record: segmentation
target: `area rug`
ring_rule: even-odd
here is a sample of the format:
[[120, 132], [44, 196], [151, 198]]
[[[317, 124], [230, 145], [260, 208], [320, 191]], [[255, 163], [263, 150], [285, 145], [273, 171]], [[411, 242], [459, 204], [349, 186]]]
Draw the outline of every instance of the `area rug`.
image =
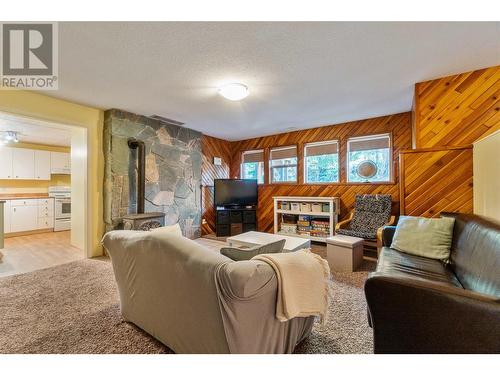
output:
[[[0, 278], [0, 353], [139, 353], [150, 354], [173, 353], [170, 349], [134, 325], [123, 321], [120, 314], [118, 295], [111, 264], [107, 259], [85, 259], [46, 269], [19, 275]], [[371, 353], [373, 348], [372, 333], [367, 323], [363, 287], [367, 272], [374, 266], [366, 261], [365, 271], [350, 273], [333, 273], [333, 298], [329, 307], [329, 320], [325, 326], [316, 324], [311, 335], [296, 348], [296, 353]]]

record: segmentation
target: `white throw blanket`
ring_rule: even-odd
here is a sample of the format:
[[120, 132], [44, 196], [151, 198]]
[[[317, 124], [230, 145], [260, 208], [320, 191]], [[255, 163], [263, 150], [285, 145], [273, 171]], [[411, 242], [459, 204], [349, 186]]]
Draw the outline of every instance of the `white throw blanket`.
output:
[[298, 317], [319, 316], [321, 321], [325, 323], [327, 315], [329, 296], [329, 287], [330, 271], [329, 266], [326, 260], [308, 250], [300, 250], [295, 252], [266, 254], [258, 255], [251, 259], [262, 261], [268, 263], [274, 270], [277, 276], [278, 284], [278, 293], [276, 313], [277, 319], [283, 322]]

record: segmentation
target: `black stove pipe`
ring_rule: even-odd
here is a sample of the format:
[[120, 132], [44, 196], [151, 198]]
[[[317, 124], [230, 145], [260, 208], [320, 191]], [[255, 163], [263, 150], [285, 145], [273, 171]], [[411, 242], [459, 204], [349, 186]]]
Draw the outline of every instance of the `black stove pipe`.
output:
[[145, 145], [143, 141], [138, 140], [134, 138], [128, 138], [128, 145], [130, 149], [137, 149], [137, 203], [136, 201], [137, 209], [137, 214], [144, 213], [145, 201]]

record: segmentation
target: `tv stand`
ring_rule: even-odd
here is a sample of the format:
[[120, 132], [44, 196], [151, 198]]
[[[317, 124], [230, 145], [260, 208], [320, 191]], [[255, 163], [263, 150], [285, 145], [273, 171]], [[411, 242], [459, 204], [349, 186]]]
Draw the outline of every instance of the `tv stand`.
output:
[[216, 207], [216, 237], [226, 237], [257, 230], [257, 225], [256, 206], [251, 206], [247, 207], [241, 206], [233, 206], [229, 207]]

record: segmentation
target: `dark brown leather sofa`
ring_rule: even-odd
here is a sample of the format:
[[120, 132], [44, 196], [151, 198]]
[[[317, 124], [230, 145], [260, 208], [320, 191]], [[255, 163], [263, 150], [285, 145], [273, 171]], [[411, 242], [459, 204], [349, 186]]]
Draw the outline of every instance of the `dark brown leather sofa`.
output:
[[374, 353], [500, 353], [500, 225], [475, 215], [443, 213], [443, 215], [456, 217], [449, 265], [437, 260], [410, 255], [389, 248], [396, 227], [384, 227], [382, 238], [383, 245], [377, 265], [376, 271], [370, 274], [365, 284], [365, 294], [368, 306], [368, 319], [374, 333]]

